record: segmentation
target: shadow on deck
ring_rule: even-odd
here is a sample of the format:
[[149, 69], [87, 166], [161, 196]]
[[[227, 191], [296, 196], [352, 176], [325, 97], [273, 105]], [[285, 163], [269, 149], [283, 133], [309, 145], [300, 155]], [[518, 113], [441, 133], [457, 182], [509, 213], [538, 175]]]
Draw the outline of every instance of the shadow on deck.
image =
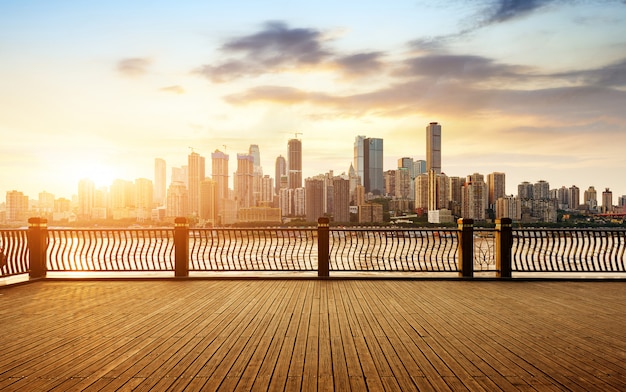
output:
[[521, 281], [395, 280], [220, 280], [62, 281], [49, 280], [0, 288], [0, 389], [5, 390], [206, 390], [486, 390], [623, 390], [626, 385], [626, 283], [619, 281]]

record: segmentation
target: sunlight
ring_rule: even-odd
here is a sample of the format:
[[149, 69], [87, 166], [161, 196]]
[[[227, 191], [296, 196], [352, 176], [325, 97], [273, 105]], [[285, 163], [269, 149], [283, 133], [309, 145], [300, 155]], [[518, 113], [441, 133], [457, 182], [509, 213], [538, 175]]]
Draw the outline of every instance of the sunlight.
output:
[[101, 163], [92, 162], [84, 165], [79, 169], [78, 173], [80, 173], [80, 178], [88, 178], [93, 181], [96, 187], [109, 186], [112, 184], [113, 180], [117, 178], [116, 174], [112, 167]]

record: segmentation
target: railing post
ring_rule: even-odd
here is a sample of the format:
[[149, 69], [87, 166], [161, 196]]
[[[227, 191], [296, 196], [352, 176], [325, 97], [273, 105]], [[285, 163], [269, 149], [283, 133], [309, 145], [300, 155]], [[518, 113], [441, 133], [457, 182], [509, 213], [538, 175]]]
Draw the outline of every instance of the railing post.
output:
[[175, 277], [188, 277], [189, 273], [189, 225], [188, 220], [184, 217], [176, 217], [174, 223], [174, 237], [175, 259]]
[[468, 278], [473, 278], [473, 266], [474, 262], [473, 257], [474, 250], [473, 225], [473, 219], [465, 218], [461, 218], [457, 220], [459, 237], [458, 240], [458, 254], [459, 258], [458, 261], [459, 277]]
[[45, 278], [47, 273], [47, 243], [48, 239], [47, 226], [47, 220], [39, 217], [33, 217], [28, 219], [28, 227], [27, 238], [29, 253], [29, 278]]
[[329, 218], [325, 217], [320, 217], [318, 220], [318, 226], [317, 230], [318, 238], [318, 277], [329, 277]]
[[496, 226], [495, 231], [496, 261], [496, 276], [500, 278], [511, 278], [512, 274], [512, 246], [513, 242], [512, 233], [512, 219], [510, 218], [495, 219]]

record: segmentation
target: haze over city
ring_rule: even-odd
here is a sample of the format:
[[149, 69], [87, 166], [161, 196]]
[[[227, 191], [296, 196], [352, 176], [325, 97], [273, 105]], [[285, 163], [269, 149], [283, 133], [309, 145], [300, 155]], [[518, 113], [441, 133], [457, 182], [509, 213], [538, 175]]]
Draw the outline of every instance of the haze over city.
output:
[[33, 198], [43, 190], [64, 198], [76, 193], [79, 179], [89, 177], [99, 186], [109, 186], [113, 179], [153, 178], [154, 157], [166, 159], [168, 167], [185, 165], [191, 148], [205, 157], [218, 148], [231, 155], [247, 152], [250, 144], [259, 144], [264, 172], [272, 175], [276, 157], [287, 153], [287, 141], [297, 133], [303, 144], [303, 178], [332, 170], [346, 173], [353, 158], [353, 141], [358, 134], [385, 139], [384, 169], [395, 169], [399, 157], [425, 158], [425, 126], [433, 120], [442, 124], [443, 172], [456, 176], [497, 171], [507, 173], [507, 194], [515, 194], [519, 182], [545, 180], [554, 188], [568, 186], [610, 188], [615, 196], [626, 195], [623, 171], [626, 166], [626, 4], [622, 1], [458, 1], [334, 2], [320, 1], [307, 3], [236, 1], [225, 3], [193, 1], [165, 2], [125, 2], [19, 1], [0, 5], [0, 76], [3, 88], [0, 94], [0, 155], [0, 195], [15, 189]]

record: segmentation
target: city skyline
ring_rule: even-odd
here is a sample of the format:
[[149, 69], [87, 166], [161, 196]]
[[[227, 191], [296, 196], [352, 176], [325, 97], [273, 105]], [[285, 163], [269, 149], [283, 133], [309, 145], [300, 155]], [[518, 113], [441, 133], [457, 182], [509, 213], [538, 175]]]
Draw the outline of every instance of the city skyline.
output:
[[443, 170], [449, 176], [503, 172], [507, 175], [506, 194], [514, 194], [517, 183], [545, 180], [553, 187], [610, 188], [615, 196], [626, 195], [626, 182], [621, 179], [626, 160], [622, 151], [626, 141], [626, 5], [621, 1], [560, 2], [454, 1], [446, 3], [399, 1], [392, 7], [378, 2], [301, 4], [238, 2], [223, 4], [189, 1], [168, 4], [85, 4], [33, 1], [4, 4], [1, 12], [3, 60], [0, 64], [2, 82], [0, 132], [4, 137], [0, 152], [0, 194], [16, 189], [33, 198], [43, 190], [64, 198], [75, 194], [81, 178], [92, 178], [97, 186], [109, 186], [114, 179], [152, 178], [154, 157], [163, 158], [171, 168], [185, 165], [190, 148], [207, 158], [217, 148], [232, 157], [247, 152], [251, 143], [259, 145], [264, 173], [273, 173], [276, 157], [287, 156], [287, 141], [295, 136], [302, 140], [302, 179], [330, 171], [347, 172], [352, 159], [353, 141], [360, 134], [385, 140], [384, 170], [395, 168], [399, 157], [425, 158], [424, 126], [435, 120], [445, 128]]

